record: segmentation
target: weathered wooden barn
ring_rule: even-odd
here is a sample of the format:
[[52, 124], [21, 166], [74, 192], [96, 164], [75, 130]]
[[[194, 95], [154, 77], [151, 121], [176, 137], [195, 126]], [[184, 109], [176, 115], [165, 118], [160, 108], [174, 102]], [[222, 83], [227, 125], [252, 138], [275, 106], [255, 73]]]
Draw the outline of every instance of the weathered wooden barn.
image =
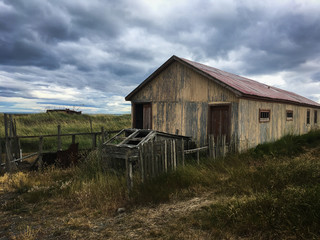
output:
[[199, 146], [207, 145], [208, 135], [227, 135], [227, 142], [234, 140], [238, 151], [256, 146], [260, 143], [277, 140], [286, 134], [302, 134], [320, 126], [319, 121], [320, 104], [291, 92], [267, 85], [205, 65], [175, 56], [172, 56], [124, 99], [132, 102], [132, 128], [152, 129], [164, 132], [189, 136], [193, 137]]

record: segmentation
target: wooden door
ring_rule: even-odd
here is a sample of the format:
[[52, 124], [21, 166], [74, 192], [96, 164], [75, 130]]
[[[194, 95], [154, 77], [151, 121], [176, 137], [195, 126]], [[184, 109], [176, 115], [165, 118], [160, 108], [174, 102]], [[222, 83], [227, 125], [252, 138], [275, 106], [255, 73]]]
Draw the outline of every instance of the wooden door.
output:
[[220, 136], [226, 135], [226, 139], [228, 143], [229, 142], [230, 136], [230, 115], [229, 106], [210, 106], [209, 108], [208, 131], [209, 135], [213, 135], [216, 141], [217, 137]]
[[152, 129], [152, 114], [151, 103], [145, 103], [147, 104], [143, 104], [143, 129]]

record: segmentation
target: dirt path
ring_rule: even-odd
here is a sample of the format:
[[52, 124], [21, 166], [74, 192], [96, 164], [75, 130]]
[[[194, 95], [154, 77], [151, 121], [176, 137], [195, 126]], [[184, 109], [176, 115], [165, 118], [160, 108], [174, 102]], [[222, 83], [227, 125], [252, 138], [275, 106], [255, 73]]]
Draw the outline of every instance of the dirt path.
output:
[[[211, 237], [206, 232], [191, 228], [185, 229], [185, 224], [181, 224], [185, 216], [192, 211], [196, 210], [215, 202], [215, 197], [213, 193], [205, 193], [200, 196], [190, 199], [162, 204], [155, 206], [139, 207], [120, 213], [115, 213], [114, 216], [104, 216], [104, 214], [81, 209], [65, 206], [65, 202], [50, 202], [41, 206], [36, 206], [30, 205], [16, 213], [9, 211], [2, 211], [0, 214], [0, 240], [9, 239], [117, 239], [207, 239]], [[5, 194], [1, 193], [1, 204], [6, 204]], [[9, 198], [15, 197], [11, 195], [6, 197]], [[69, 209], [68, 213], [65, 209]]]

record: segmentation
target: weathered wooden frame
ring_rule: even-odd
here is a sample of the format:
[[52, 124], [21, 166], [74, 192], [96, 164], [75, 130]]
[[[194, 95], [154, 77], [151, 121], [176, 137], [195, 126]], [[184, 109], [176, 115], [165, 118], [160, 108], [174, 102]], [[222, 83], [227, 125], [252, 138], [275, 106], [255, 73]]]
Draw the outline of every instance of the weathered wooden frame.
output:
[[[266, 123], [271, 121], [271, 110], [269, 109], [259, 109], [259, 123]], [[262, 120], [261, 117], [261, 113], [263, 112], [268, 112], [269, 114], [269, 119], [267, 120]]]

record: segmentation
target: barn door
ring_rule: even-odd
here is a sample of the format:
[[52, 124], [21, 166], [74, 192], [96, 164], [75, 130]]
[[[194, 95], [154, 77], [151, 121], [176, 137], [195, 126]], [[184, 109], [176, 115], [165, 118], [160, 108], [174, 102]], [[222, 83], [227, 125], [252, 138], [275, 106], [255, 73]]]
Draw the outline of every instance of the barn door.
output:
[[134, 128], [143, 129], [152, 129], [152, 110], [151, 103], [135, 103], [133, 106], [134, 111], [133, 112], [133, 126]]
[[229, 107], [228, 105], [226, 106], [210, 106], [209, 108], [208, 131], [209, 135], [213, 135], [216, 141], [218, 136], [221, 136], [226, 135], [226, 141], [229, 142], [230, 136], [230, 114]]
[[151, 103], [146, 103], [148, 104], [143, 104], [143, 129], [151, 129], [152, 127], [152, 118]]

